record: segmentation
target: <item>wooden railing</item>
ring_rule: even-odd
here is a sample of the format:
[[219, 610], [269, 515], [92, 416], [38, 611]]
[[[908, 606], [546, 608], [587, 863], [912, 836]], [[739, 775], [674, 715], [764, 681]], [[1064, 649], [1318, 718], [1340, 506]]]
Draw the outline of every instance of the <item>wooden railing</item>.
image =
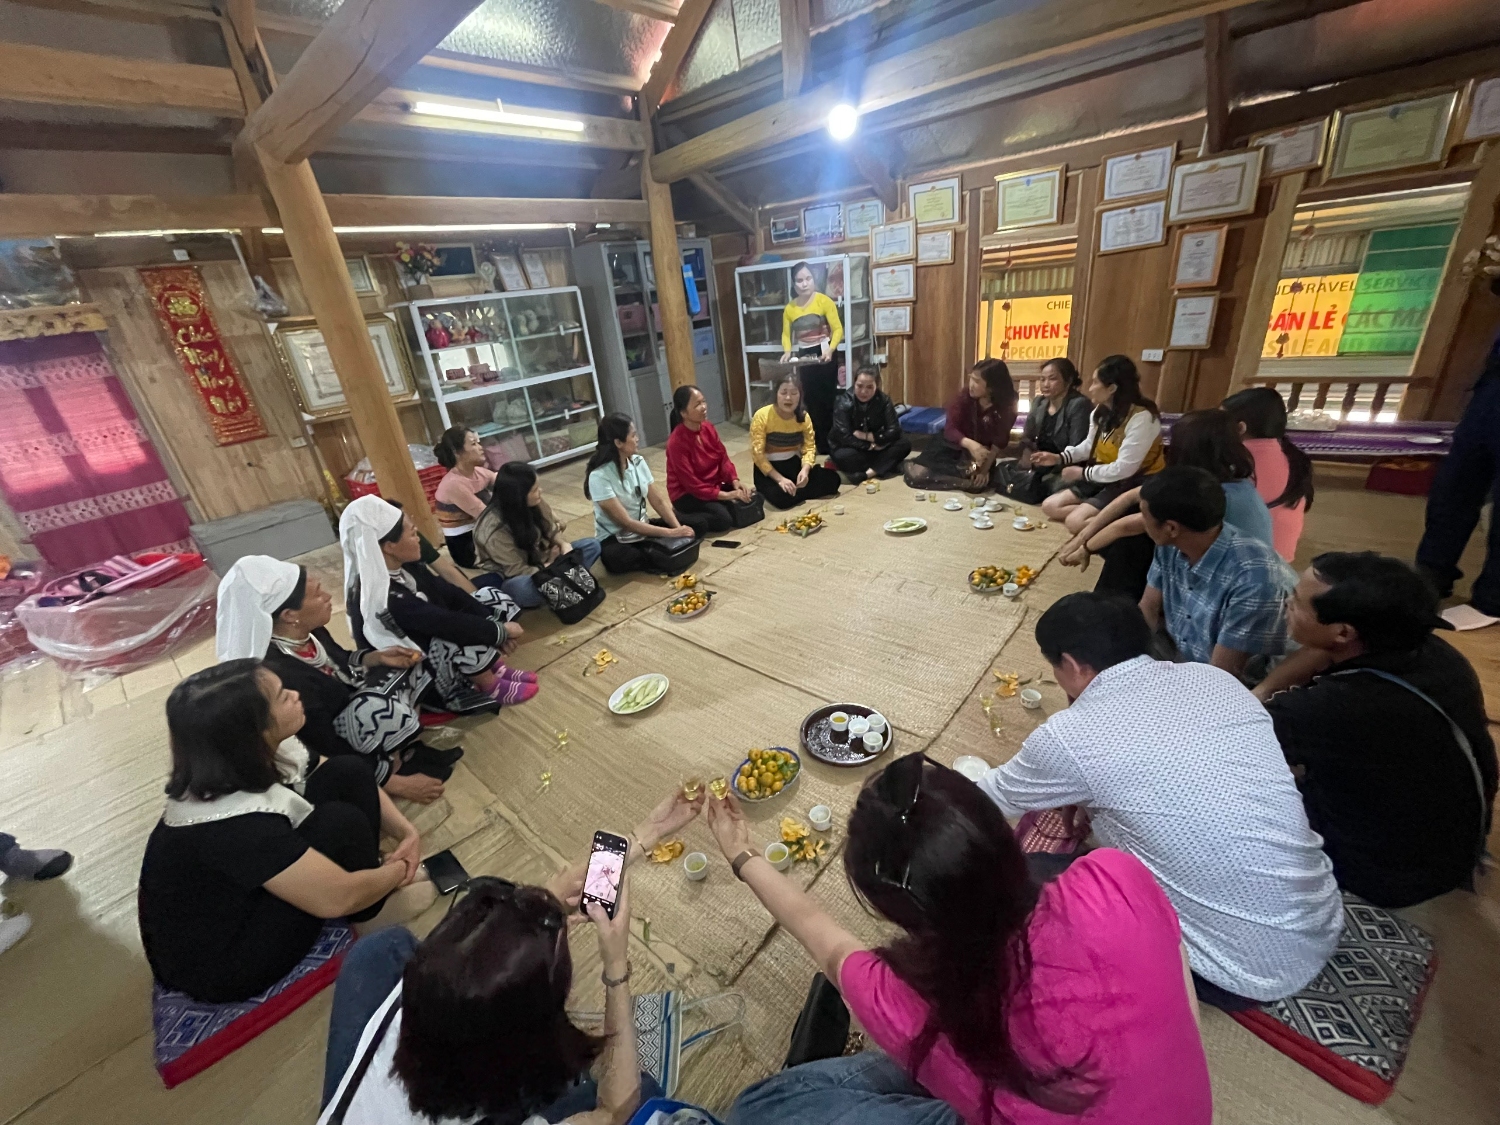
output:
[[1289, 412], [1302, 408], [1326, 411], [1341, 420], [1348, 420], [1351, 414], [1367, 411], [1364, 420], [1379, 421], [1383, 412], [1388, 413], [1387, 422], [1394, 418], [1411, 377], [1360, 378], [1356, 377], [1303, 375], [1280, 379], [1259, 374], [1247, 381], [1250, 386], [1268, 386], [1280, 391]]

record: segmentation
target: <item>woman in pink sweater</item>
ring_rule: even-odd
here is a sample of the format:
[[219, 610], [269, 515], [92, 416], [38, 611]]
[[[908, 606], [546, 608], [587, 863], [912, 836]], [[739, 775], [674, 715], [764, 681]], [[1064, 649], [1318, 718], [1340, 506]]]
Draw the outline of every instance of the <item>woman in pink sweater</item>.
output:
[[1254, 482], [1258, 493], [1270, 510], [1275, 551], [1289, 562], [1295, 557], [1306, 513], [1310, 510], [1314, 495], [1313, 474], [1311, 460], [1286, 437], [1287, 417], [1284, 401], [1279, 393], [1270, 387], [1252, 387], [1223, 400], [1222, 409], [1237, 423], [1246, 448], [1255, 462]]
[[476, 520], [485, 510], [496, 475], [487, 465], [484, 452], [477, 433], [459, 424], [448, 429], [433, 448], [435, 457], [448, 471], [436, 489], [434, 509], [452, 560], [460, 567], [474, 568], [475, 553], [472, 535]]

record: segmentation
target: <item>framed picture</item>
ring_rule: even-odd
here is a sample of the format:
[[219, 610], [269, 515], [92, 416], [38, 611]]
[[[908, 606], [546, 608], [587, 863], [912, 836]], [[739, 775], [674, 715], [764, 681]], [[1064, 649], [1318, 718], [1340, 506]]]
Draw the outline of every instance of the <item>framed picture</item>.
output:
[[1174, 223], [1235, 216], [1252, 213], [1255, 207], [1264, 149], [1257, 147], [1245, 151], [1223, 154], [1210, 159], [1179, 164], [1174, 168], [1167, 221]]
[[1177, 289], [1212, 287], [1217, 284], [1228, 233], [1228, 224], [1214, 226], [1181, 228], [1177, 233], [1176, 247], [1173, 256], [1173, 273], [1172, 288]]
[[511, 254], [496, 254], [491, 257], [504, 291], [518, 291], [530, 288], [525, 274], [517, 258]]
[[868, 237], [873, 228], [883, 223], [885, 219], [885, 207], [881, 200], [873, 199], [850, 203], [845, 206], [844, 221], [844, 235], [846, 239], [851, 240]]
[[916, 224], [913, 218], [873, 227], [870, 233], [871, 265], [876, 266], [913, 259], [916, 254]]
[[1472, 81], [1466, 91], [1461, 138], [1464, 142], [1500, 137], [1500, 76]]
[[942, 229], [918, 234], [916, 260], [917, 265], [948, 264], [955, 260], [955, 232], [953, 228]]
[[996, 177], [997, 197], [997, 230], [1014, 229], [1058, 224], [1061, 220], [1063, 188], [1065, 166], [1035, 169]]
[[345, 264], [356, 294], [363, 295], [375, 295], [379, 293], [368, 259], [364, 255], [345, 257]]
[[1166, 201], [1158, 200], [1152, 202], [1099, 210], [1099, 225], [1098, 254], [1104, 254], [1163, 245], [1166, 240]]
[[839, 203], [830, 203], [804, 208], [802, 212], [802, 229], [804, 241], [812, 242], [833, 242], [842, 241], [844, 237], [843, 205]]
[[1218, 298], [1217, 294], [1178, 296], [1174, 302], [1172, 322], [1167, 347], [1174, 350], [1200, 350], [1210, 347]]
[[912, 326], [913, 306], [909, 304], [896, 304], [876, 306], [873, 315], [873, 334], [877, 336], [887, 335], [912, 335]]
[[961, 217], [960, 206], [961, 181], [958, 176], [940, 180], [908, 185], [908, 212], [915, 220], [919, 230], [958, 225]]
[[772, 244], [782, 244], [800, 242], [802, 238], [802, 221], [800, 215], [780, 218], [772, 218], [770, 222], [770, 236]]
[[915, 263], [906, 263], [875, 268], [871, 270], [873, 301], [879, 303], [910, 301], [915, 300]]
[[[341, 416], [348, 412], [343, 390], [328, 352], [322, 331], [311, 317], [279, 321], [274, 337], [305, 413], [319, 419]], [[391, 315], [376, 314], [366, 318], [366, 326], [380, 362], [387, 388], [393, 400], [399, 403], [414, 402], [418, 398], [408, 352], [400, 330]]]
[[1319, 168], [1323, 164], [1330, 121], [1326, 117], [1316, 121], [1304, 123], [1287, 129], [1254, 135], [1250, 139], [1250, 146], [1265, 149], [1262, 173], [1265, 177], [1278, 177], [1289, 173]]
[[535, 251], [523, 251], [521, 257], [522, 265], [530, 288], [537, 289], [544, 289], [550, 287], [550, 281], [547, 273], [546, 264], [541, 254]]
[[1171, 182], [1171, 173], [1176, 155], [1176, 143], [1156, 148], [1104, 157], [1101, 181], [1101, 203], [1166, 194]]
[[478, 255], [473, 244], [451, 244], [434, 246], [440, 263], [431, 272], [431, 277], [457, 278], [477, 276]]
[[1456, 90], [1421, 98], [1363, 109], [1339, 111], [1334, 118], [1333, 137], [1326, 178], [1335, 179], [1440, 163], [1446, 154], [1450, 128], [1458, 96]]

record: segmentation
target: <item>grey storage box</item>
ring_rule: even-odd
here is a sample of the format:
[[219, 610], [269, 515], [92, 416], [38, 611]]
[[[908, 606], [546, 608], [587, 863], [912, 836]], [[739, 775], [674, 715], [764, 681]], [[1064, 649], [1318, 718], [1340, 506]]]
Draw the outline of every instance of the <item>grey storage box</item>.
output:
[[304, 499], [284, 502], [260, 510], [191, 526], [192, 535], [214, 571], [222, 576], [239, 558], [249, 555], [267, 555], [284, 560], [337, 543], [337, 538], [324, 508], [315, 501]]

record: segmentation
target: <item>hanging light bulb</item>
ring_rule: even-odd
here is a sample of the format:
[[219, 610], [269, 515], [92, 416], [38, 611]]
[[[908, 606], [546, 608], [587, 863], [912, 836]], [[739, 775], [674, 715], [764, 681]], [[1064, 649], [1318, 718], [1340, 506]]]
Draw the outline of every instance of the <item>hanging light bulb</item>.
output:
[[858, 111], [853, 105], [846, 103], [839, 103], [832, 108], [828, 116], [827, 127], [829, 133], [836, 141], [843, 141], [852, 137], [856, 130], [859, 116]]

